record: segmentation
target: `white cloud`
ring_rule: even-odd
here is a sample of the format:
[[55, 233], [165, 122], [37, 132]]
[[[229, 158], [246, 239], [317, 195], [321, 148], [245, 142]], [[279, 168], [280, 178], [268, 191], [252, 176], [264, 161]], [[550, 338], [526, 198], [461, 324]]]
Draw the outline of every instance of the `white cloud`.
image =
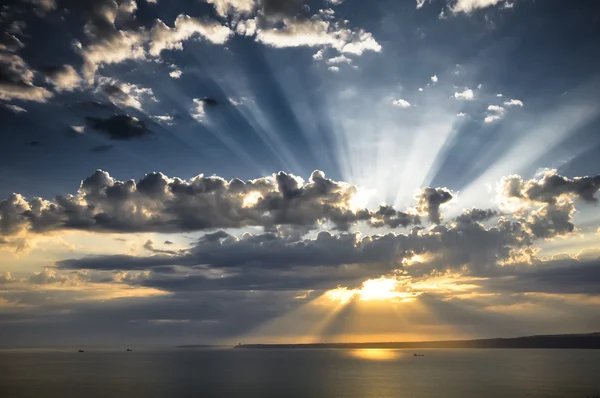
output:
[[504, 2], [506, 0], [457, 0], [455, 5], [451, 7], [452, 12], [457, 13], [462, 12], [467, 14], [477, 10], [487, 8]]
[[467, 116], [466, 113], [461, 112], [455, 115], [458, 117], [465, 117]]
[[475, 94], [473, 90], [468, 88], [461, 92], [455, 92], [454, 94], [454, 98], [458, 100], [472, 100], [475, 98]]
[[116, 105], [131, 107], [141, 111], [143, 107], [142, 103], [149, 100], [157, 102], [152, 89], [143, 87], [130, 83], [123, 83], [113, 78], [99, 77], [96, 92], [104, 95], [112, 102]]
[[233, 97], [229, 97], [228, 100], [232, 106], [239, 106], [243, 104], [246, 99], [246, 98], [241, 97], [237, 98]]
[[489, 115], [484, 118], [484, 122], [488, 124], [499, 120], [503, 117], [500, 115]]
[[496, 105], [489, 105], [487, 109], [488, 113], [486, 117], [484, 118], [484, 122], [489, 124], [502, 119], [504, 116], [506, 111], [503, 107]]
[[179, 79], [181, 77], [182, 73], [183, 72], [179, 69], [172, 70], [169, 74], [170, 77], [175, 79]]
[[438, 82], [439, 79], [438, 79], [437, 75], [433, 75], [431, 78], [432, 83], [434, 83], [434, 84]]
[[416, 8], [418, 9], [422, 8], [425, 2], [425, 0], [416, 0]]
[[351, 64], [352, 62], [352, 60], [344, 55], [340, 55], [340, 56], [330, 58], [326, 61], [328, 65], [329, 64], [339, 64], [344, 63]]
[[198, 35], [215, 44], [223, 44], [233, 33], [229, 28], [211, 20], [201, 20], [184, 15], [180, 15], [176, 18], [173, 29], [158, 19], [150, 31], [142, 29], [138, 31], [117, 31], [109, 37], [83, 48], [79, 42], [76, 47], [80, 48], [84, 59], [83, 75], [89, 84], [93, 83], [94, 77], [98, 69], [104, 65], [121, 63], [128, 60], [145, 60], [148, 55], [145, 46], [149, 46], [149, 54], [153, 56], [159, 56], [164, 49], [181, 50], [184, 41]]
[[333, 72], [339, 72], [340, 68], [339, 70], [339, 67], [335, 66], [331, 66], [327, 69]]
[[158, 115], [156, 116], [152, 116], [153, 119], [163, 123], [167, 125], [172, 125], [174, 120], [174, 117], [169, 115]]
[[411, 106], [411, 104], [407, 101], [403, 99], [399, 99], [392, 101], [392, 103], [395, 106], [402, 108], [407, 108]]
[[206, 114], [205, 111], [205, 103], [203, 99], [194, 98], [193, 101], [194, 105], [191, 112], [191, 116], [199, 122], [203, 122], [205, 119]]
[[495, 95], [497, 96], [496, 97], [500, 98], [503, 97], [503, 94], [499, 93]]
[[85, 127], [82, 125], [74, 125], [70, 127], [72, 130], [78, 133], [83, 134], [85, 130]]
[[256, 19], [250, 19], [246, 20], [242, 20], [237, 23], [236, 28], [236, 32], [238, 35], [247, 36], [253, 36], [256, 32], [257, 28], [257, 24]]
[[181, 50], [183, 45], [183, 41], [187, 40], [197, 34], [215, 44], [224, 44], [233, 33], [228, 27], [220, 25], [217, 21], [202, 20], [185, 15], [179, 15], [175, 21], [173, 29], [161, 21], [157, 21], [150, 32], [151, 39], [149, 53], [154, 56], [158, 56], [162, 51], [167, 49], [174, 50]]
[[490, 111], [500, 113], [504, 113], [506, 109], [500, 106], [494, 105], [489, 105], [487, 109]]
[[342, 4], [345, 0], [327, 0], [328, 3], [334, 6]]
[[119, 31], [111, 37], [86, 47], [82, 51], [82, 55], [84, 59], [83, 74], [88, 83], [93, 83], [96, 72], [102, 65], [122, 63], [127, 60], [141, 60], [146, 58], [146, 54], [143, 45], [147, 40], [146, 36], [143, 32], [127, 31]]
[[517, 99], [510, 99], [509, 101], [505, 101], [504, 104], [506, 106], [512, 107], [516, 106], [523, 107], [524, 105], [522, 101]]
[[225, 17], [228, 13], [232, 12], [235, 14], [247, 14], [252, 12], [256, 6], [256, 2], [253, 0], [206, 0], [208, 3], [213, 4], [218, 14]]
[[324, 49], [320, 49], [314, 54], [313, 55], [313, 59], [316, 60], [322, 60], [324, 55]]
[[420, 92], [423, 92], [423, 88], [418, 88], [419, 93]]
[[282, 20], [283, 26], [266, 29], [259, 29], [257, 32], [256, 40], [270, 46], [278, 48], [307, 46], [305, 47], [323, 47], [330, 46], [343, 53], [359, 55], [366, 51], [372, 51], [377, 52], [381, 51], [381, 46], [374, 38], [372, 34], [361, 29], [355, 30], [340, 27], [339, 25], [331, 21], [323, 19], [322, 15], [316, 15], [311, 18], [303, 20], [289, 19]]

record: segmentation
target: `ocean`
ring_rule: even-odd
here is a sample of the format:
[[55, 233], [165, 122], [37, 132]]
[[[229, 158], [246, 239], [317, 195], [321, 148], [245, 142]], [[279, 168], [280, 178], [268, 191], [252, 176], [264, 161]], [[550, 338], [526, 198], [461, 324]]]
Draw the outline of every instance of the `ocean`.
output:
[[452, 398], [565, 397], [584, 398], [600, 395], [600, 350], [490, 349], [431, 349], [417, 351], [425, 356], [414, 357], [415, 350], [283, 349], [137, 349], [133, 351], [88, 348], [83, 354], [73, 350], [0, 350], [0, 398], [52, 398], [85, 397], [112, 398], [221, 397], [225, 398], [246, 397], [321, 397], [325, 398], [346, 397], [392, 397], [396, 398], [437, 397]]

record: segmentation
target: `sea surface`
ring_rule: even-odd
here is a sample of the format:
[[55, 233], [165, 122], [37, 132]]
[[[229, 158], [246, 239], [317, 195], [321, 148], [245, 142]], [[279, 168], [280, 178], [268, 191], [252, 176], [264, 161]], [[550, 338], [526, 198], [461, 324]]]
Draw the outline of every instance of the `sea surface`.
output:
[[426, 356], [414, 357], [415, 350], [276, 349], [136, 349], [132, 352], [91, 348], [80, 354], [75, 350], [0, 350], [0, 398], [38, 398], [97, 397], [101, 398], [202, 397], [282, 397], [350, 397], [442, 397], [446, 398], [529, 397], [567, 397], [584, 398], [600, 395], [600, 350], [486, 349], [431, 349], [417, 351]]

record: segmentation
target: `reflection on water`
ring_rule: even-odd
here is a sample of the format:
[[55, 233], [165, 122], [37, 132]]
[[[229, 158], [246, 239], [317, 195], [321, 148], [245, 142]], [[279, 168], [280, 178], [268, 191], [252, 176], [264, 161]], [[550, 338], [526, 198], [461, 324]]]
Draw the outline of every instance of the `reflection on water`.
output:
[[512, 350], [492, 349], [438, 350], [432, 349], [419, 351], [426, 358], [414, 358], [414, 350], [362, 349], [271, 349], [190, 349], [154, 350], [137, 348], [132, 352], [85, 348], [85, 354], [77, 353], [77, 348], [67, 352], [49, 351], [0, 351], [0, 398], [224, 398], [414, 398], [421, 397], [466, 398], [540, 398], [591, 397], [600, 395], [600, 379], [597, 374], [600, 361], [600, 350]]
[[348, 352], [352, 357], [369, 360], [382, 361], [388, 361], [393, 360], [399, 357], [401, 353], [399, 350], [389, 349], [356, 349], [348, 351]]

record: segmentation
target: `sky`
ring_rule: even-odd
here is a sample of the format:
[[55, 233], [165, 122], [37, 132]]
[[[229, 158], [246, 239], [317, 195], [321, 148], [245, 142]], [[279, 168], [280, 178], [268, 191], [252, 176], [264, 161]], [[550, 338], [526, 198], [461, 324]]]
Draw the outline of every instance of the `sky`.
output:
[[0, 343], [4, 347], [79, 345], [143, 345], [405, 341], [475, 338], [600, 331], [600, 216], [598, 204], [600, 185], [600, 10], [596, 1], [534, 0], [88, 0], [3, 0], [0, 13]]

